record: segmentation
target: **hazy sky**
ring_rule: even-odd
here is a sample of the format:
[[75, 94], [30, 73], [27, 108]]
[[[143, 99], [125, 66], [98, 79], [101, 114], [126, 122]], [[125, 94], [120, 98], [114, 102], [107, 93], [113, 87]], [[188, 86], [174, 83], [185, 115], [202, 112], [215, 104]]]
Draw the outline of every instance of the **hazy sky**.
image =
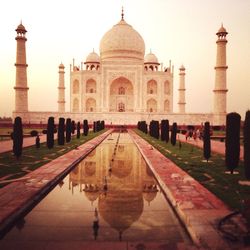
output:
[[186, 112], [211, 112], [213, 108], [213, 93], [215, 73], [216, 45], [217, 36], [215, 35], [222, 23], [228, 32], [227, 57], [228, 69], [227, 73], [228, 101], [227, 106], [228, 112], [235, 111], [245, 116], [245, 111], [250, 108], [250, 0], [98, 0], [45, 0], [41, 1], [29, 0], [8, 0], [1, 3], [0, 25], [1, 29], [0, 58], [0, 116], [10, 116], [14, 108], [14, 97], [16, 49], [15, 30], [21, 20], [27, 31], [26, 51], [28, 67], [29, 111], [57, 111], [58, 66], [61, 62], [65, 65], [66, 105], [66, 110], [69, 111], [69, 66], [74, 58], [78, 66], [94, 48], [99, 54], [99, 43], [102, 37], [121, 17], [121, 6], [124, 6], [125, 20], [137, 30], [144, 39], [147, 53], [151, 50], [164, 65], [168, 66], [170, 59], [174, 67], [174, 111], [177, 111], [179, 76], [179, 67], [183, 63], [186, 69]]

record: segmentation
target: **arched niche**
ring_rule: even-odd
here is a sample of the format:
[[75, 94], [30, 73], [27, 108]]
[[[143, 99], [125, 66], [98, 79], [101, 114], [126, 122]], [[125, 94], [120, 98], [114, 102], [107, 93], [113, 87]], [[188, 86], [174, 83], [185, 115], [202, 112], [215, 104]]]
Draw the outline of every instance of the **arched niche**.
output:
[[148, 100], [147, 103], [147, 112], [157, 112], [157, 101], [154, 99], [152, 98]]
[[86, 111], [89, 112], [95, 112], [96, 110], [96, 100], [93, 98], [88, 98], [86, 101]]
[[169, 100], [165, 100], [164, 103], [164, 111], [166, 112], [170, 112], [170, 104]]
[[86, 82], [86, 93], [96, 93], [96, 81], [93, 79], [88, 79]]
[[168, 80], [167, 79], [164, 83], [164, 94], [168, 94], [166, 95], [170, 94], [170, 84]]
[[109, 91], [110, 95], [109, 102], [109, 110], [112, 112], [129, 112], [133, 111], [134, 107], [134, 90], [133, 85], [131, 81], [124, 77], [119, 77], [112, 81], [110, 85], [110, 89]]
[[73, 103], [73, 112], [79, 112], [79, 102], [78, 98], [74, 98]]
[[77, 79], [73, 81], [73, 94], [79, 94], [79, 82]]
[[147, 93], [150, 94], [157, 94], [157, 82], [156, 81], [152, 79], [153, 80], [148, 81], [147, 84]]

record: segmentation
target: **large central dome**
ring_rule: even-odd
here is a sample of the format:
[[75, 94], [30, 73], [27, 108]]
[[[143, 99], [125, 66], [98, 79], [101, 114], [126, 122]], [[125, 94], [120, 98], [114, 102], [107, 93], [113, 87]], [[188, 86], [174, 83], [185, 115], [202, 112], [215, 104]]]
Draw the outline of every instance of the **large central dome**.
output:
[[135, 30], [134, 30], [132, 26], [128, 24], [122, 19], [119, 23], [115, 25], [107, 32], [105, 34], [101, 40], [100, 45], [100, 54], [101, 60], [106, 60], [118, 58], [142, 60], [144, 59], [145, 49], [145, 45], [143, 39], [139, 33]]

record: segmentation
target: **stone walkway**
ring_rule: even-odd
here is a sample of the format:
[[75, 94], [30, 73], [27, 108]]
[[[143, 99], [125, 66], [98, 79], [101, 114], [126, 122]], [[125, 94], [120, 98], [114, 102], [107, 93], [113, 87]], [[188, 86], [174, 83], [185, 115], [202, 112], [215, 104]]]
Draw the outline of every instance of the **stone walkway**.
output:
[[[5, 141], [0, 141], [0, 153], [2, 153], [7, 152], [12, 150], [13, 145], [13, 141], [11, 140], [3, 140]], [[23, 147], [27, 147], [30, 146], [35, 145], [35, 143], [36, 137], [25, 137], [23, 141]], [[40, 143], [42, 143], [46, 141], [46, 135], [40, 135]]]
[[78, 148], [67, 153], [61, 156], [39, 168], [28, 174], [23, 178], [19, 181], [13, 182], [0, 190], [0, 235], [21, 215], [28, 211], [29, 208], [52, 188], [57, 184], [58, 180], [66, 176], [74, 166], [78, 163], [84, 158], [98, 145], [113, 131], [108, 129], [108, 131], [78, 147]]
[[[217, 225], [219, 220], [232, 212], [226, 205], [213, 194], [204, 187], [162, 154], [139, 136], [134, 131], [129, 130], [130, 134], [145, 160], [151, 169], [166, 195], [184, 224], [185, 224], [190, 235], [194, 242], [203, 249], [244, 249], [241, 243], [237, 244], [232, 244], [232, 242], [227, 242], [222, 238], [217, 229]], [[240, 217], [239, 222], [244, 228], [244, 224]]]
[[[211, 140], [211, 151], [217, 153], [224, 155], [225, 155], [225, 142], [215, 141], [217, 140]], [[194, 140], [193, 138], [186, 140], [186, 139], [185, 135], [181, 134], [178, 134], [177, 137], [180, 141], [185, 142], [186, 142], [200, 148], [203, 148], [203, 140], [198, 139]], [[244, 148], [243, 146], [240, 146], [240, 159], [243, 160], [243, 156]]]

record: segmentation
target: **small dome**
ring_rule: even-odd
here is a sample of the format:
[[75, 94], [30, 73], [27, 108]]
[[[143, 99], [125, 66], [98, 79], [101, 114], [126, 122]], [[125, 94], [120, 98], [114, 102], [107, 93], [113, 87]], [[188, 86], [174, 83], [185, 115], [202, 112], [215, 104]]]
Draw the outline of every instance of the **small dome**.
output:
[[22, 23], [20, 23], [17, 28], [16, 30], [17, 32], [26, 33], [27, 32], [25, 28]]
[[95, 52], [94, 51], [92, 52], [87, 56], [85, 64], [86, 63], [100, 63], [100, 59], [99, 55]]
[[179, 69], [180, 70], [184, 71], [185, 69], [184, 65], [182, 64]]
[[146, 55], [144, 59], [144, 63], [153, 64], [158, 64], [159, 66], [159, 63], [157, 57], [154, 55], [156, 54], [154, 54], [150, 52], [150, 53]]
[[65, 68], [63, 64], [62, 63], [59, 65], [59, 69], [60, 68], [64, 69]]
[[216, 34], [217, 34], [217, 35], [221, 33], [225, 33], [228, 34], [226, 30], [223, 26], [223, 23], [220, 28]]
[[145, 45], [142, 37], [132, 26], [128, 24], [122, 19], [120, 22], [115, 25], [108, 31], [105, 34], [102, 38], [100, 44], [100, 55], [102, 60], [113, 58], [131, 58], [139, 60], [143, 60], [145, 51]]

